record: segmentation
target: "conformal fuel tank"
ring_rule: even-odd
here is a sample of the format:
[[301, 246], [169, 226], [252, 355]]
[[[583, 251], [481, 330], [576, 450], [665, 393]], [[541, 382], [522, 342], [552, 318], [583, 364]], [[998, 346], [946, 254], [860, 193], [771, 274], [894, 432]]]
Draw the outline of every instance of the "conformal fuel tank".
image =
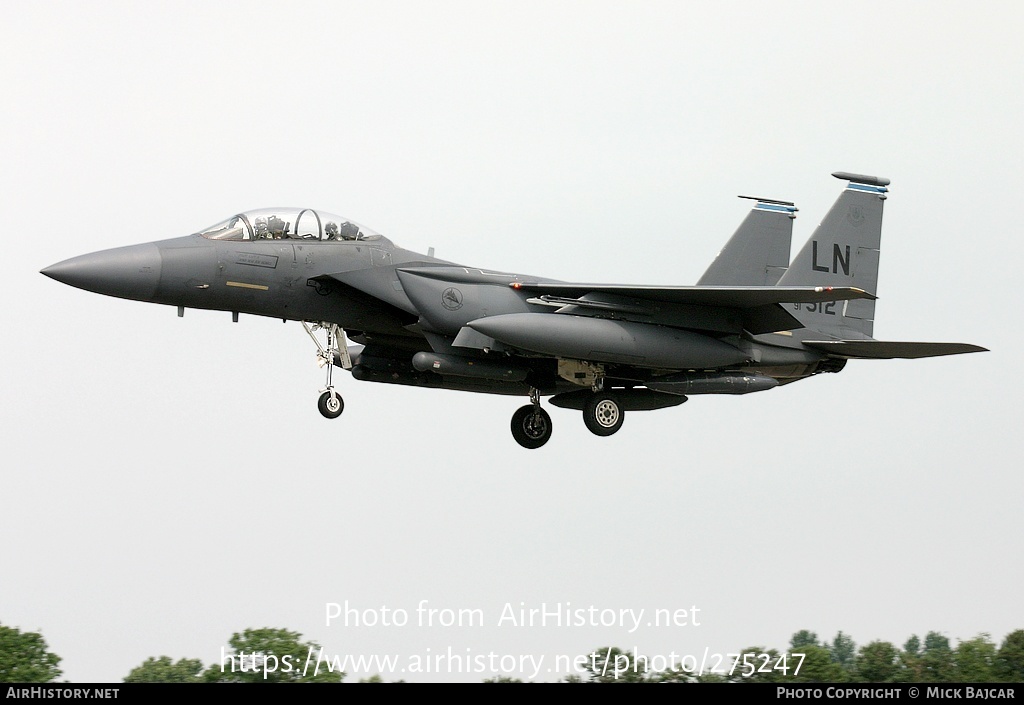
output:
[[651, 368], [694, 369], [716, 368], [745, 362], [748, 356], [738, 348], [711, 337], [680, 329], [641, 323], [553, 313], [515, 313], [482, 318], [469, 322], [469, 327], [493, 339], [522, 350], [567, 358], [598, 362], [618, 363]]

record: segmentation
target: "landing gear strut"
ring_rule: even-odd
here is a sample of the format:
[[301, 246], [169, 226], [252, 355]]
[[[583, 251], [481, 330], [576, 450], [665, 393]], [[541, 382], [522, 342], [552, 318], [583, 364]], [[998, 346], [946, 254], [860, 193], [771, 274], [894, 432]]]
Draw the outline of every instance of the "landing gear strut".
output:
[[[318, 365], [322, 367], [326, 365], [326, 385], [318, 401], [318, 407], [321, 414], [326, 418], [331, 419], [339, 417], [344, 409], [344, 401], [334, 388], [332, 381], [332, 374], [335, 360], [339, 360], [343, 369], [352, 369], [352, 361], [345, 343], [345, 331], [335, 324], [322, 322], [311, 325], [303, 320], [302, 325], [318, 348]], [[326, 346], [322, 345], [314, 333], [321, 329], [325, 330], [327, 339]]]
[[548, 413], [541, 407], [539, 392], [535, 389], [531, 389], [530, 395], [531, 403], [518, 409], [514, 414], [511, 421], [511, 427], [512, 435], [519, 444], [525, 448], [534, 449], [541, 447], [550, 439], [552, 431], [552, 422]]

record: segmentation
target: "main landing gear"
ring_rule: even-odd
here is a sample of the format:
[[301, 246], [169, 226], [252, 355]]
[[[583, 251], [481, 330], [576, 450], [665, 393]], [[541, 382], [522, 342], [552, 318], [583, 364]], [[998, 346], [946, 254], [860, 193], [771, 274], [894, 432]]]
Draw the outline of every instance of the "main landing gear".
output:
[[[549, 415], [540, 405], [539, 393], [533, 388], [530, 394], [531, 404], [519, 408], [512, 417], [511, 424], [512, 435], [521, 446], [531, 449], [539, 448], [549, 440], [552, 432], [552, 423]], [[620, 399], [613, 391], [605, 391], [600, 388], [594, 391], [583, 404], [582, 410], [584, 423], [591, 432], [599, 436], [610, 436], [620, 429], [624, 420], [624, 409]]]
[[612, 392], [597, 391], [584, 403], [583, 412], [584, 423], [591, 432], [599, 436], [609, 436], [617, 432], [622, 426], [624, 419], [624, 411], [618, 398]]
[[530, 395], [531, 403], [518, 409], [512, 416], [511, 425], [512, 434], [516, 441], [522, 446], [529, 449], [535, 449], [541, 447], [550, 439], [552, 431], [552, 422], [548, 413], [541, 407], [539, 392], [535, 389], [531, 389]]
[[[345, 331], [335, 324], [322, 322], [311, 325], [303, 320], [302, 325], [318, 348], [318, 365], [327, 367], [326, 374], [326, 387], [322, 390], [318, 402], [319, 411], [325, 418], [332, 419], [339, 417], [344, 409], [344, 402], [341, 396], [335, 389], [332, 382], [332, 373], [337, 359], [344, 369], [352, 369], [352, 362], [345, 341]], [[315, 334], [317, 330], [325, 330], [327, 339], [326, 345], [321, 345]]]
[[620, 399], [611, 391], [606, 391], [604, 387], [604, 376], [600, 375], [594, 380], [591, 388], [593, 393], [585, 401], [582, 408], [584, 423], [593, 434], [600, 436], [609, 436], [617, 432], [622, 426], [624, 419], [624, 409]]

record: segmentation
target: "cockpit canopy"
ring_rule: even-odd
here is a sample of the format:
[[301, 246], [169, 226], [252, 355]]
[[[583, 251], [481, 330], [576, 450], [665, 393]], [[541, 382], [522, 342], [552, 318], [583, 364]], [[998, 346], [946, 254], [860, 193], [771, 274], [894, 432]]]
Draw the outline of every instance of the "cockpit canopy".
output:
[[267, 208], [238, 214], [224, 221], [200, 231], [199, 235], [209, 239], [234, 241], [296, 239], [301, 240], [344, 241], [357, 241], [381, 239], [380, 234], [346, 218], [325, 212], [306, 208]]

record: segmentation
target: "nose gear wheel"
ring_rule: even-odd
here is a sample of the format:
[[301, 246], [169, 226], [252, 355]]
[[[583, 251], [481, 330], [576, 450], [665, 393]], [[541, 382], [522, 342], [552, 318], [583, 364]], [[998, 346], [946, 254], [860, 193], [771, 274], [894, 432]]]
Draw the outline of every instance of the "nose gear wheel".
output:
[[[317, 357], [318, 365], [322, 367], [326, 366], [326, 385], [318, 401], [318, 409], [325, 418], [331, 419], [339, 417], [344, 409], [344, 402], [333, 386], [332, 377], [333, 368], [337, 360], [344, 369], [352, 369], [352, 362], [347, 347], [344, 343], [346, 339], [344, 330], [336, 324], [323, 322], [310, 324], [305, 321], [301, 322], [307, 333], [317, 346]], [[324, 330], [326, 334], [326, 345], [322, 345], [316, 335], [318, 330]]]

